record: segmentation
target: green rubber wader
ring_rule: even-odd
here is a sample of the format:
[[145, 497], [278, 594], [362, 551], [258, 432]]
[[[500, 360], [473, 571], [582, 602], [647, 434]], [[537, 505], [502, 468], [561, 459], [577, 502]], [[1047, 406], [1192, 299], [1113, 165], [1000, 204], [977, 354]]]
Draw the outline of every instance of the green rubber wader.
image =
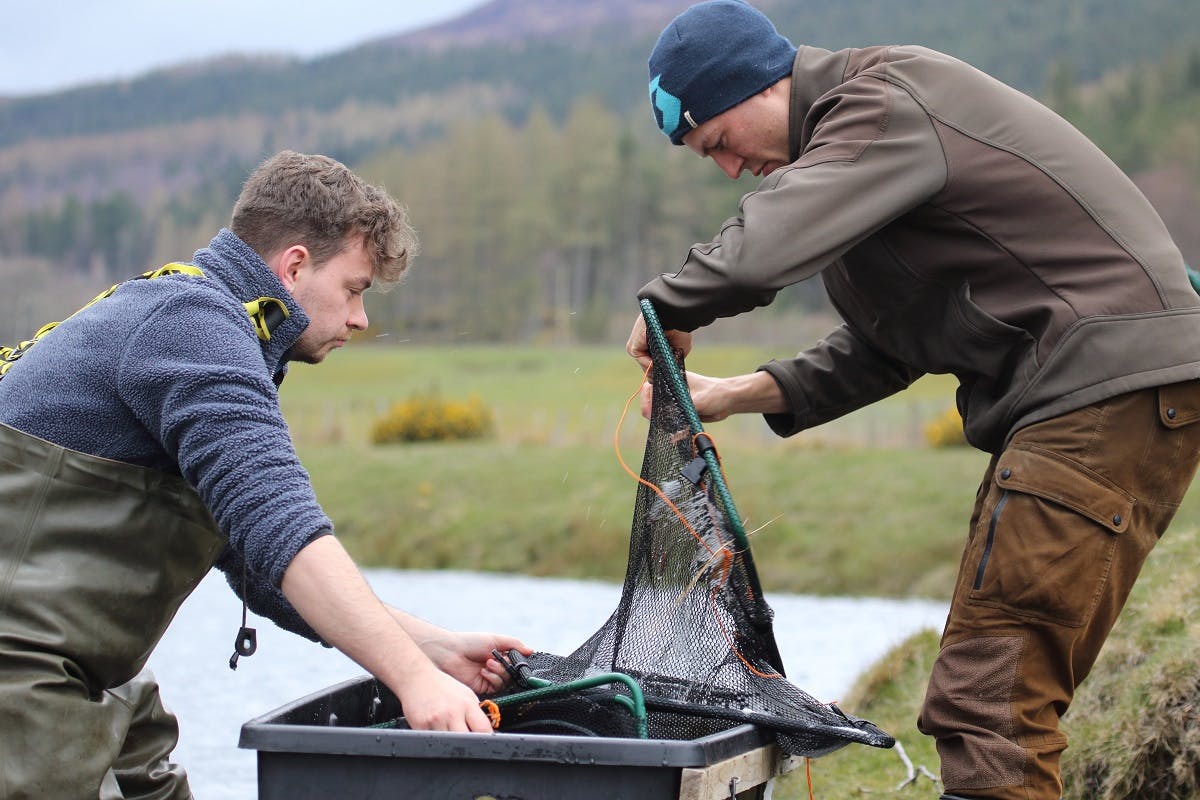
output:
[[152, 676], [142, 668], [180, 606], [211, 567], [226, 542], [195, 491], [179, 477], [68, 450], [0, 424], [0, 800], [96, 798], [191, 798], [184, 770], [166, 761], [178, 738], [174, 717], [161, 705]]

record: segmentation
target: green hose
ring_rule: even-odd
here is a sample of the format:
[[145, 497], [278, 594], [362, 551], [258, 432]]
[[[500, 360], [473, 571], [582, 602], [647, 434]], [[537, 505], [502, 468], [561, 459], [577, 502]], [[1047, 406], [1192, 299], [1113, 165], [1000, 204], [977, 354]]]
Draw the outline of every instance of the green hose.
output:
[[613, 672], [598, 674], [560, 684], [555, 684], [530, 678], [531, 683], [535, 681], [544, 685], [527, 691], [491, 699], [499, 708], [553, 696], [615, 683], [621, 683], [630, 691], [630, 697], [618, 694], [613, 699], [632, 713], [636, 722], [638, 738], [648, 739], [648, 724], [644, 696], [640, 685], [629, 675]]
[[[643, 693], [639, 684], [631, 676], [621, 673], [603, 673], [559, 684], [532, 677], [525, 679], [536, 688], [522, 692], [490, 699], [500, 709], [522, 703], [610, 684], [621, 683], [630, 691], [630, 697], [618, 694], [613, 697], [614, 701], [628, 710], [634, 716], [638, 738], [645, 739], [649, 738], [647, 712]], [[367, 726], [371, 728], [388, 729], [399, 727], [399, 718]]]

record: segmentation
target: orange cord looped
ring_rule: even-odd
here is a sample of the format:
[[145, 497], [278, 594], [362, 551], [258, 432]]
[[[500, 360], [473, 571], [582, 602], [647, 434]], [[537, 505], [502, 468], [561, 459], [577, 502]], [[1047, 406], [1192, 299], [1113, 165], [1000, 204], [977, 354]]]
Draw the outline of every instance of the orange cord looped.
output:
[[494, 730], [499, 728], [501, 721], [501, 712], [499, 707], [493, 700], [484, 700], [480, 702], [480, 707], [488, 717], [491, 725]]
[[[640, 384], [638, 388], [627, 400], [615, 428], [613, 442], [617, 458], [622, 468], [638, 483], [646, 486], [658, 495], [661, 500], [670, 508], [689, 532], [704, 549], [711, 555], [715, 555], [715, 551], [710, 547], [692, 526], [671, 499], [656, 485], [643, 479], [632, 470], [625, 461], [621, 453], [619, 443], [619, 433], [633, 401], [640, 395], [642, 388]], [[643, 377], [643, 384], [648, 379], [650, 368], [645, 369]]]

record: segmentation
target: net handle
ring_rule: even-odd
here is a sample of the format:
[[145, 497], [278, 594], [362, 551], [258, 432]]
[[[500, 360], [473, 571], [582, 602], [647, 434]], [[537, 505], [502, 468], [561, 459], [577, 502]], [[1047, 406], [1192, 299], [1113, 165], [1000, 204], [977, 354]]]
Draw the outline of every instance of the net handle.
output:
[[[655, 368], [665, 367], [666, 374], [691, 428], [693, 436], [704, 432], [700, 418], [696, 411], [687, 385], [651, 301], [643, 298], [639, 304], [647, 327], [647, 342]], [[723, 507], [742, 557], [751, 588], [757, 598], [762, 598], [762, 590], [751, 553], [747, 536], [720, 468], [714, 449], [703, 449], [702, 454], [705, 460], [717, 495]]]

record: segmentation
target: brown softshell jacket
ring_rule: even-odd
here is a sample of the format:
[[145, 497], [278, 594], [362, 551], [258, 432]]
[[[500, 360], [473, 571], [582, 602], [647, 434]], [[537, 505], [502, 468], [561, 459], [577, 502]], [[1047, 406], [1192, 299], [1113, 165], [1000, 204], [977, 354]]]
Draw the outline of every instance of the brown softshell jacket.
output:
[[970, 443], [986, 451], [998, 452], [1015, 429], [1123, 392], [1200, 377], [1200, 306], [1177, 249], [1155, 211], [1127, 177], [1088, 139], [1046, 107], [954, 58], [924, 48], [900, 45], [831, 52], [812, 47], [799, 49], [793, 72], [790, 130], [793, 164], [776, 170], [741, 201], [741, 214], [727, 221], [714, 242], [693, 247], [679, 272], [650, 281], [638, 295], [653, 301], [665, 328], [688, 330], [770, 303], [779, 289], [820, 273], [830, 298], [846, 323], [795, 359], [762, 365], [784, 389], [791, 413], [767, 417], [775, 431], [786, 436], [832, 419], [900, 390], [924, 373], [953, 373], [961, 381], [957, 399]]

